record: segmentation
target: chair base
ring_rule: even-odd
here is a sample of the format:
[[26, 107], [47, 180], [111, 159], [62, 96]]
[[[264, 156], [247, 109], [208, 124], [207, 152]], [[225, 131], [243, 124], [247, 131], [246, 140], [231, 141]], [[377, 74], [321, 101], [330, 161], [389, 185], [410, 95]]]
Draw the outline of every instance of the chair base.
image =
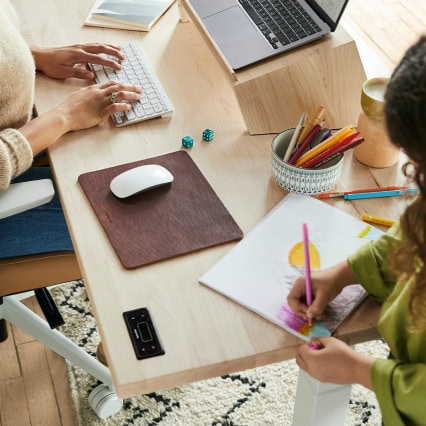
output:
[[72, 363], [81, 368], [102, 382], [101, 388], [104, 401], [98, 399], [93, 396], [89, 397], [89, 401], [91, 406], [99, 417], [103, 419], [119, 412], [122, 406], [122, 402], [115, 393], [111, 374], [108, 368], [86, 352], [76, 344], [56, 330], [50, 328], [48, 324], [26, 306], [18, 301], [14, 296], [2, 297], [2, 302], [0, 305], [0, 328], [4, 329], [7, 335], [5, 320], [15, 325]]
[[90, 405], [100, 419], [105, 419], [121, 411], [123, 404], [122, 400], [118, 398], [116, 394], [107, 386], [104, 384], [100, 384], [92, 390], [89, 396], [88, 400]]

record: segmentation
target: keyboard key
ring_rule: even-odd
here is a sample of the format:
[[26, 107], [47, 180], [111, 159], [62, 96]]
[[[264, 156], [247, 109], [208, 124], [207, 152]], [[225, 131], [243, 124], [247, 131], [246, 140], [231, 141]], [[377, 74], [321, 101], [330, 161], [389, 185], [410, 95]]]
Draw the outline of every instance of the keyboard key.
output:
[[104, 83], [108, 81], [109, 81], [109, 79], [104, 70], [100, 70], [95, 72], [96, 78], [98, 81], [98, 83]]
[[243, 4], [243, 6], [248, 15], [249, 15], [255, 24], [258, 25], [263, 23], [263, 19], [260, 17], [256, 11], [251, 5], [247, 4]]

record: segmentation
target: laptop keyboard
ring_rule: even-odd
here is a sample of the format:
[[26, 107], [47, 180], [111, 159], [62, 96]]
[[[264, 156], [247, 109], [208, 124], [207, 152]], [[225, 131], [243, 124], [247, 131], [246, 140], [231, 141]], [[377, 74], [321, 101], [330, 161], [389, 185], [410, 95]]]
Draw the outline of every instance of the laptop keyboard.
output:
[[[136, 102], [130, 102], [132, 109], [128, 111], [114, 113], [112, 116], [115, 126], [119, 127], [141, 121], [156, 117], [164, 116], [173, 112], [173, 107], [162, 85], [147, 59], [139, 43], [135, 42], [129, 42], [121, 46], [126, 59], [120, 62], [123, 68], [119, 71], [101, 65], [91, 64], [89, 66], [91, 70], [95, 75], [95, 82], [102, 83], [111, 80], [130, 83], [138, 85], [142, 87], [141, 99]], [[110, 58], [116, 60], [116, 58]]]
[[284, 46], [297, 41], [321, 31], [320, 27], [316, 23], [300, 5], [297, 1], [291, 0], [238, 0], [241, 5], [274, 49]]

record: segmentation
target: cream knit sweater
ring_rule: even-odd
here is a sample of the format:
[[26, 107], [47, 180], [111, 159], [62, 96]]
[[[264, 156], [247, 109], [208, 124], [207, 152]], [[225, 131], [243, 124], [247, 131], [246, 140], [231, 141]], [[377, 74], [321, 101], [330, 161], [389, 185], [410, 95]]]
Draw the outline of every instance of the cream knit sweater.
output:
[[34, 61], [30, 51], [19, 31], [19, 24], [17, 15], [10, 4], [8, 0], [0, 0], [0, 68], [1, 72], [0, 83], [0, 190], [7, 188], [11, 180], [29, 168], [33, 160], [33, 153], [30, 145], [26, 138], [17, 130], [30, 120], [34, 99], [35, 69]]

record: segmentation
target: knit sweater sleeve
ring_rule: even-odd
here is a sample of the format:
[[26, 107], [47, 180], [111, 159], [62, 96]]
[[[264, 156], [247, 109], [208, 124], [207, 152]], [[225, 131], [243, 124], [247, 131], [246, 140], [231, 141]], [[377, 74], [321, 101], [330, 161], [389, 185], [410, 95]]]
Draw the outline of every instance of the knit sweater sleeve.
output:
[[13, 178], [27, 170], [31, 166], [33, 159], [33, 155], [31, 146], [25, 137], [18, 131], [14, 129], [6, 129], [1, 131], [0, 132], [0, 190], [4, 190], [9, 186], [10, 182]]

